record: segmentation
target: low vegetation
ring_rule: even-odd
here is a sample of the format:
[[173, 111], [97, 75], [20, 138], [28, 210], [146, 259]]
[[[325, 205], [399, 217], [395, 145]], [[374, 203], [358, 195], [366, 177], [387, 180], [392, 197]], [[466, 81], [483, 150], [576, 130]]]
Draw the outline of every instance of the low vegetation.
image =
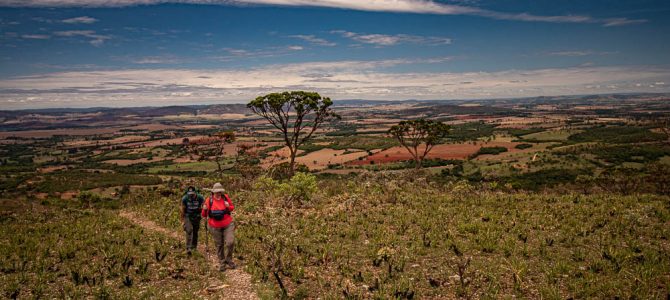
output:
[[[142, 229], [117, 216], [115, 211], [95, 208], [82, 210], [75, 202], [69, 206], [31, 203], [3, 200], [0, 215], [0, 289], [3, 298], [94, 298], [98, 299], [165, 298], [191, 298], [196, 294], [203, 293], [209, 283], [203, 279], [209, 276], [205, 259], [198, 254], [189, 259], [181, 249], [181, 242]], [[224, 276], [215, 274], [213, 278]]]
[[[664, 224], [670, 221], [670, 199], [665, 196], [644, 195], [626, 196], [611, 194], [582, 195], [578, 194], [500, 193], [463, 182], [439, 183], [421, 175], [400, 174], [396, 175], [369, 174], [358, 176], [355, 180], [330, 178], [320, 180], [310, 196], [298, 202], [285, 200], [301, 193], [301, 188], [290, 191], [266, 179], [260, 179], [252, 190], [238, 189], [230, 192], [237, 204], [238, 234], [238, 253], [256, 279], [275, 287], [276, 297], [286, 295], [290, 297], [413, 298], [449, 297], [486, 298], [520, 297], [525, 298], [663, 298], [667, 292], [667, 277], [670, 273], [670, 247], [667, 242], [670, 231]], [[145, 210], [150, 211], [152, 206], [168, 207], [173, 200], [147, 194]], [[175, 227], [177, 215], [148, 214], [167, 226]]]
[[599, 127], [592, 127], [583, 132], [572, 135], [568, 137], [568, 140], [572, 142], [603, 142], [615, 144], [662, 141], [666, 139], [665, 135], [661, 133], [655, 133], [645, 128], [628, 126], [603, 126]]
[[159, 184], [163, 181], [157, 176], [130, 174], [120, 174], [108, 172], [101, 172], [81, 170], [70, 170], [57, 172], [44, 176], [44, 179], [36, 184], [35, 191], [49, 193], [82, 190], [88, 190], [93, 188], [129, 185], [155, 185]]

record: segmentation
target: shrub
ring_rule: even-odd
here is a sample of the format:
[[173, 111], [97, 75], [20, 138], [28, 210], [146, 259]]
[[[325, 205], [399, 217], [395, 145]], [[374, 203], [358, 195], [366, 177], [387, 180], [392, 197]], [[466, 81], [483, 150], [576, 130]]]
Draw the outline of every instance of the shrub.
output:
[[517, 149], [527, 149], [532, 147], [532, 144], [526, 143], [521, 143], [523, 144], [519, 144], [514, 147]]
[[277, 189], [279, 185], [277, 181], [270, 177], [264, 175], [260, 177], [259, 177], [254, 184], [254, 189], [266, 192], [272, 192], [276, 189]]
[[86, 191], [80, 193], [77, 198], [81, 207], [92, 208], [108, 208], [115, 209], [119, 207], [119, 201], [112, 199], [104, 198], [97, 194]]
[[441, 176], [447, 177], [450, 176], [459, 177], [463, 175], [464, 168], [463, 166], [463, 162], [458, 160], [452, 160], [452, 165], [454, 165], [450, 168], [446, 168], [441, 170]]
[[490, 154], [492, 155], [496, 155], [508, 151], [506, 147], [496, 146], [494, 147], [481, 147], [478, 151], [478, 152], [472, 155], [471, 158], [474, 158], [480, 155]]
[[513, 188], [529, 190], [538, 190], [544, 187], [548, 187], [560, 184], [573, 183], [579, 175], [591, 174], [592, 172], [588, 170], [572, 169], [566, 169], [550, 168], [528, 173], [516, 174], [509, 177], [506, 180]]
[[282, 196], [290, 203], [298, 202], [306, 202], [310, 201], [313, 194], [317, 191], [316, 176], [312, 174], [298, 172], [288, 181], [279, 185], [279, 191]]
[[[268, 172], [273, 179], [278, 180], [288, 179], [291, 173], [290, 163], [285, 162], [284, 163], [278, 164], [271, 167]], [[305, 173], [309, 172], [309, 168], [304, 164], [296, 163], [295, 168], [295, 173], [301, 172]]]

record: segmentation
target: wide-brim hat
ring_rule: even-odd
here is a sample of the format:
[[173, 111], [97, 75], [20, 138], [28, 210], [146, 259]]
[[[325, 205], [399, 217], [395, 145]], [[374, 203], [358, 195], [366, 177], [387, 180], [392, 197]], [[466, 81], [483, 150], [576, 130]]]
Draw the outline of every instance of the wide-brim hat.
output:
[[216, 182], [218, 183], [215, 183], [211, 190], [212, 193], [223, 192], [225, 191], [222, 185], [223, 184]]

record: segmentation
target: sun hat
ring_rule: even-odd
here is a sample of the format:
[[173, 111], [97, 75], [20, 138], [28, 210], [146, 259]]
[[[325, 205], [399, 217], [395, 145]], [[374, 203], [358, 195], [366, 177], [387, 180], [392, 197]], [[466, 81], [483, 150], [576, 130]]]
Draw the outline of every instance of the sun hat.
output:
[[220, 185], [222, 184], [217, 182], [217, 184], [216, 182], [211, 190], [212, 193], [223, 192], [225, 191], [222, 185]]

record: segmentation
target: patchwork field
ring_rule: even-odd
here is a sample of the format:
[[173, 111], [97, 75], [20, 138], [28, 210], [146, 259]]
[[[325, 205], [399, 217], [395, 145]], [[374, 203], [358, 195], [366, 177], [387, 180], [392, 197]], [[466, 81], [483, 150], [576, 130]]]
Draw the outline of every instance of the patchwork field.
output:
[[[435, 145], [426, 158], [433, 159], [465, 159], [476, 153], [483, 147], [504, 147], [510, 152], [522, 151], [514, 147], [520, 143], [510, 142], [500, 142], [494, 141], [492, 142], [481, 142]], [[409, 152], [403, 147], [393, 147], [366, 157], [366, 159], [349, 162], [348, 165], [360, 165], [379, 164], [402, 161], [413, 159]], [[420, 147], [419, 152], [425, 151], [425, 147]]]
[[581, 130], [569, 130], [559, 129], [557, 130], [551, 130], [535, 133], [530, 134], [522, 136], [521, 137], [526, 140], [547, 141], [564, 141], [568, 139], [568, 137], [574, 134], [582, 132]]
[[[415, 102], [378, 105], [355, 101], [333, 107], [343, 120], [327, 123], [299, 148], [296, 159], [298, 172], [292, 175], [283, 163], [290, 161], [283, 135], [260, 118], [251, 116], [244, 105], [189, 107], [107, 109], [102, 113], [83, 113], [91, 122], [82, 124], [78, 113], [48, 114], [41, 123], [39, 113], [12, 112], [0, 120], [0, 276], [0, 292], [3, 298], [168, 299], [205, 299], [236, 298], [231, 287], [238, 274], [248, 274], [245, 290], [264, 299], [664, 299], [670, 288], [669, 210], [670, 144], [663, 121], [669, 108], [667, 99], [625, 101], [636, 108], [609, 99], [578, 99], [569, 101], [540, 99], [457, 102]], [[237, 273], [216, 273], [218, 285], [213, 288], [201, 278], [212, 278], [201, 251], [188, 257], [183, 246], [178, 202], [189, 184], [203, 191], [220, 181], [235, 203]], [[445, 122], [450, 127], [416, 171], [410, 153], [387, 131], [392, 125], [419, 117]], [[133, 212], [159, 230], [151, 230], [129, 223], [128, 212]], [[235, 141], [223, 144], [215, 137], [222, 132], [235, 136]], [[614, 107], [607, 110], [588, 110], [603, 105]], [[15, 130], [23, 124], [26, 131]]]

